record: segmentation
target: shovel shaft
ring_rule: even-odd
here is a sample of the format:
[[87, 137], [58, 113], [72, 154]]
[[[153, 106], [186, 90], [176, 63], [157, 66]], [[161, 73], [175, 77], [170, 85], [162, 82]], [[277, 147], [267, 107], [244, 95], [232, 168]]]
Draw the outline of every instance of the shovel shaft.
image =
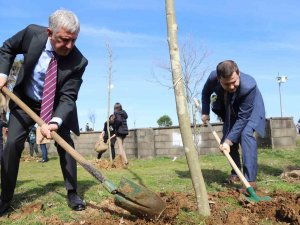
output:
[[[54, 131], [51, 131], [51, 135], [54, 140], [67, 152], [85, 169], [93, 176], [103, 184], [106, 189], [110, 192], [112, 192], [116, 189], [113, 185], [109, 185], [109, 181], [108, 183], [105, 178], [99, 171], [94, 168], [90, 162], [89, 162], [82, 156], [70, 145]], [[5, 86], [3, 87], [2, 88], [2, 92], [8, 96], [26, 113], [40, 126], [41, 126], [46, 123], [33, 111], [22, 101]]]

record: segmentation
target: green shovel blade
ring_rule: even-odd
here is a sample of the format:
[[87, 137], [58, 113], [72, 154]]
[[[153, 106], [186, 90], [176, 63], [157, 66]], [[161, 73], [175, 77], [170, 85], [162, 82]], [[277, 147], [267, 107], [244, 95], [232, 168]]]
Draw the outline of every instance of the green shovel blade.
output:
[[151, 219], [154, 219], [159, 217], [165, 209], [166, 205], [164, 201], [155, 193], [151, 191], [145, 187], [125, 178], [122, 178], [119, 187], [115, 196], [115, 201], [117, 205], [123, 208], [136, 215]]
[[271, 201], [272, 199], [271, 197], [267, 196], [259, 197], [256, 193], [253, 187], [249, 187], [248, 189], [247, 187], [247, 192], [248, 192], [250, 196], [245, 198], [250, 202], [250, 201], [253, 202], [257, 202], [255, 203], [262, 201]]

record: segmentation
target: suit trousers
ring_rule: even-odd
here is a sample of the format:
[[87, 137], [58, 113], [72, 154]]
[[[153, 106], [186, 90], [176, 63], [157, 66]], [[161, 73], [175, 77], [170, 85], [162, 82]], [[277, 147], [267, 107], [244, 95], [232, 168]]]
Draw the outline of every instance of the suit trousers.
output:
[[[24, 146], [25, 141], [31, 128], [35, 123], [23, 110], [18, 107], [14, 107], [16, 108], [11, 109], [9, 120], [8, 129], [9, 130], [8, 135], [7, 141], [3, 153], [1, 163], [1, 197], [2, 201], [9, 202], [12, 200], [14, 192], [16, 186], [16, 182], [18, 174], [20, 159]], [[56, 144], [57, 149], [60, 159], [61, 170], [62, 170], [65, 186], [68, 191], [77, 189], [77, 174], [76, 161], [65, 151], [61, 147]], [[67, 143], [74, 147], [74, 144], [72, 140], [70, 135], [70, 131], [62, 126], [57, 132]], [[34, 104], [30, 102], [26, 102], [28, 106], [33, 109], [38, 115], [40, 110], [40, 104]]]
[[[232, 147], [231, 145], [230, 151], [230, 155], [238, 167], [239, 168], [241, 169], [241, 163], [239, 151], [239, 144], [241, 145], [242, 151], [243, 173], [247, 181], [251, 182], [256, 181], [257, 171], [258, 171], [257, 156], [257, 144], [256, 140], [254, 136], [254, 129], [248, 125], [246, 125], [246, 126], [242, 132], [240, 140], [240, 143], [234, 143]], [[232, 169], [231, 173], [232, 175], [236, 175], [235, 171]]]

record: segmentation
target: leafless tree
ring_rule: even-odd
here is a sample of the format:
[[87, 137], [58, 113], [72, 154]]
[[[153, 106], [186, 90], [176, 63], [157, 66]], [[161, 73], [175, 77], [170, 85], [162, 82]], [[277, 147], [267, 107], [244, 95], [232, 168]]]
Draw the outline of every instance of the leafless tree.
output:
[[[193, 98], [198, 98], [200, 94], [200, 90], [199, 85], [203, 79], [207, 74], [209, 67], [207, 60], [209, 55], [209, 51], [203, 46], [197, 45], [193, 39], [188, 35], [183, 41], [179, 48], [180, 52], [180, 57], [182, 72], [182, 78], [184, 82], [184, 88], [186, 95], [186, 100], [190, 117], [193, 123], [197, 120], [194, 112]], [[163, 76], [157, 77], [153, 71], [153, 81], [161, 85], [170, 88], [170, 89], [174, 87], [169, 84], [170, 80], [169, 77], [165, 77]], [[156, 62], [156, 66], [161, 69], [168, 71], [170, 73], [172, 72], [170, 64], [161, 62]]]
[[108, 135], [108, 141], [110, 161], [112, 162], [112, 155], [111, 151], [110, 136], [109, 124], [110, 108], [110, 104], [111, 92], [112, 84], [113, 66], [113, 51], [109, 43], [107, 41], [106, 44], [105, 44], [108, 55], [108, 97], [107, 114], [107, 131], [106, 131]]
[[[195, 107], [193, 103], [193, 98], [200, 98], [200, 84], [203, 79], [208, 74], [209, 66], [207, 60], [209, 56], [209, 51], [202, 45], [197, 45], [191, 36], [187, 36], [187, 37], [183, 39], [182, 43], [179, 47], [182, 72], [182, 77], [184, 85], [184, 90], [186, 94], [186, 99], [188, 110], [190, 117], [193, 129], [193, 137], [195, 145], [198, 146], [199, 142], [199, 129], [197, 129], [197, 116]], [[153, 71], [153, 81], [161, 85], [169, 88], [170, 89], [174, 87], [169, 85], [169, 76], [167, 77], [161, 76], [157, 77]], [[171, 73], [171, 69], [170, 64], [166, 63], [162, 63], [161, 61], [157, 63], [157, 67]]]
[[93, 130], [94, 130], [94, 126], [96, 118], [95, 111], [93, 110], [89, 110], [89, 112], [88, 117], [90, 122], [91, 122]]

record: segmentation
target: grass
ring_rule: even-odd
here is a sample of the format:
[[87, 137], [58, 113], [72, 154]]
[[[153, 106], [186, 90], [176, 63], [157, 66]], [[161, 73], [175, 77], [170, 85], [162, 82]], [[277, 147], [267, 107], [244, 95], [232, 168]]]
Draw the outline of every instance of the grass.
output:
[[[65, 222], [80, 221], [80, 215], [73, 212], [67, 207], [66, 194], [58, 159], [57, 157], [52, 157], [48, 163], [41, 164], [35, 161], [25, 162], [21, 162], [20, 167], [18, 181], [12, 206], [18, 211], [25, 205], [35, 202], [43, 202], [48, 210], [33, 213], [16, 220], [8, 218], [2, 218], [0, 224], [42, 224], [38, 219], [42, 217], [47, 217], [56, 216]], [[102, 171], [105, 176], [116, 184], [120, 181], [121, 177], [124, 176], [144, 185], [157, 192], [167, 192], [171, 191], [184, 192], [193, 192], [190, 176], [185, 158], [180, 158], [173, 162], [172, 159], [166, 157], [149, 160], [131, 160], [129, 170], [104, 170]], [[280, 190], [295, 193], [300, 190], [300, 183], [286, 183], [278, 177], [287, 165], [300, 165], [300, 147], [290, 150], [281, 150], [259, 149], [259, 172], [257, 181], [259, 186], [269, 191]], [[225, 188], [221, 185], [228, 176], [230, 169], [225, 157], [220, 154], [203, 156], [200, 158], [203, 175], [206, 182], [208, 192], [212, 193], [220, 191]], [[100, 203], [111, 195], [87, 172], [82, 167], [78, 165], [78, 192], [88, 202]], [[177, 219], [198, 217], [190, 212], [182, 212]], [[236, 203], [230, 199], [226, 199], [234, 208]]]

